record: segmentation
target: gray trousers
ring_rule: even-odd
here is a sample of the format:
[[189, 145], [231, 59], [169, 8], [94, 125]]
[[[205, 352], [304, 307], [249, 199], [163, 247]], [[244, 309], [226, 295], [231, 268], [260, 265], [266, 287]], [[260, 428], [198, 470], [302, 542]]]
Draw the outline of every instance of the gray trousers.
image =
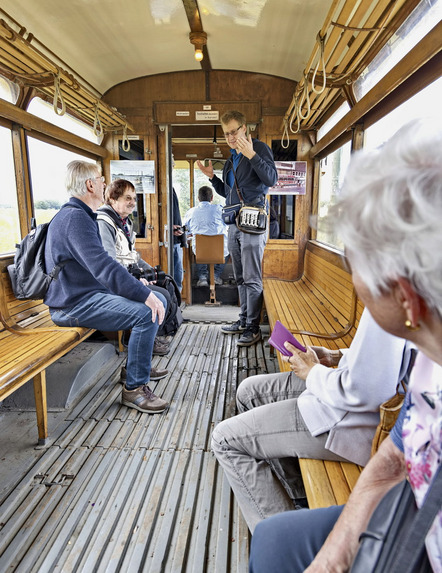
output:
[[244, 324], [257, 327], [260, 321], [260, 317], [263, 300], [262, 269], [262, 262], [265, 246], [267, 239], [267, 234], [255, 235], [241, 232], [235, 225], [230, 225], [228, 232], [228, 247], [231, 258], [234, 275], [238, 288], [240, 304], [240, 321]]
[[305, 388], [305, 382], [289, 371], [284, 373], [258, 375], [247, 378], [239, 386], [237, 392], [237, 406], [241, 413], [218, 424], [213, 431], [212, 440], [212, 448], [218, 461], [225, 473], [252, 534], [257, 522], [277, 513], [294, 509], [289, 474], [295, 458], [307, 458], [345, 461], [325, 448], [327, 433], [314, 438], [307, 429], [297, 406], [297, 398]]

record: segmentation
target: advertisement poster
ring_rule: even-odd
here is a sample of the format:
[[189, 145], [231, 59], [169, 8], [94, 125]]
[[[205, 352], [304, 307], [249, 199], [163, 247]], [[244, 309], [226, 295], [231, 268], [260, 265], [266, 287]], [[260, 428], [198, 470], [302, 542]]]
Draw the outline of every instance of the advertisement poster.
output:
[[271, 195], [304, 195], [306, 192], [307, 161], [275, 161], [278, 174], [278, 180], [276, 185], [268, 190]]
[[155, 162], [152, 160], [110, 160], [110, 167], [111, 181], [118, 179], [125, 179], [131, 182], [134, 186], [137, 193], [142, 193], [155, 194]]

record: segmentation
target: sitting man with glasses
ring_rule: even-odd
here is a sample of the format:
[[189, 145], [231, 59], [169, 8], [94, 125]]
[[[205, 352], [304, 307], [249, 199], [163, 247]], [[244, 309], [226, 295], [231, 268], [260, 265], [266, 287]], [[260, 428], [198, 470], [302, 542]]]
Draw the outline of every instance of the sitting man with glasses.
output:
[[[264, 143], [247, 135], [246, 118], [240, 111], [228, 111], [221, 118], [221, 124], [227, 142], [231, 149], [231, 156], [224, 165], [222, 179], [215, 175], [211, 160], [206, 167], [201, 161], [197, 161], [198, 167], [209, 179], [216, 192], [226, 198], [226, 206], [239, 204], [240, 200], [237, 190], [238, 186], [245, 203], [260, 207], [265, 207], [268, 188], [276, 184], [278, 176], [271, 149]], [[262, 262], [267, 234], [251, 234], [242, 232], [235, 224], [230, 224], [228, 232], [228, 250], [231, 257], [234, 274], [238, 287], [240, 303], [240, 313], [238, 321], [231, 325], [222, 326], [222, 331], [226, 334], [241, 334], [237, 345], [250, 346], [262, 339], [259, 325], [263, 298], [262, 271]]]
[[122, 391], [122, 404], [140, 411], [153, 414], [162, 412], [170, 405], [166, 401], [156, 396], [149, 387], [153, 346], [158, 327], [164, 321], [166, 300], [160, 293], [155, 293], [147, 286], [133, 276], [117, 261], [110, 256], [103, 247], [98, 228], [96, 211], [103, 202], [104, 180], [96, 164], [82, 161], [72, 161], [67, 168], [66, 187], [71, 199], [57, 214], [49, 227], [45, 250], [45, 264], [48, 269], [62, 261], [66, 262], [57, 279], [52, 282], [43, 301], [48, 305], [53, 322], [60, 326], [80, 326], [106, 331], [132, 330], [128, 346], [127, 367], [127, 379]]

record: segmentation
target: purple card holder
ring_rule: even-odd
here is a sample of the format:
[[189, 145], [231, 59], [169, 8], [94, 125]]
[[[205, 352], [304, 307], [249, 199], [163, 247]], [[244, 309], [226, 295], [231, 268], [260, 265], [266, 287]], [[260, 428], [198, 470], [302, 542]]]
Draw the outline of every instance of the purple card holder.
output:
[[276, 321], [273, 330], [269, 339], [269, 343], [282, 354], [285, 356], [289, 356], [293, 355], [284, 347], [284, 342], [289, 342], [298, 349], [303, 352], [306, 352], [306, 348], [299, 342], [296, 339], [292, 334], [280, 321]]

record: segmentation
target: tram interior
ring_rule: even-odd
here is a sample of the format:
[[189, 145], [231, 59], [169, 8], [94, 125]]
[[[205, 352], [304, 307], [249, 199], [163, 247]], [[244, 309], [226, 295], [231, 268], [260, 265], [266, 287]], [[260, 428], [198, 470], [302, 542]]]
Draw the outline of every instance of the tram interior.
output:
[[[335, 195], [351, 151], [362, 147], [365, 131], [434, 83], [441, 97], [440, 19], [441, 1], [331, 0], [263, 0], [252, 2], [201, 0], [59, 2], [55, 0], [1, 0], [0, 17], [0, 88], [5, 87], [5, 99], [0, 91], [0, 130], [8, 130], [11, 158], [16, 229], [0, 257], [12, 261], [14, 244], [29, 231], [36, 204], [53, 171], [58, 186], [64, 181], [46, 160], [54, 146], [73, 156], [99, 162], [108, 181], [112, 175], [112, 161], [153, 161], [154, 191], [138, 195], [137, 248], [143, 258], [170, 270], [172, 261], [167, 230], [171, 223], [169, 204], [173, 188], [185, 174], [183, 206], [195, 206], [198, 186], [207, 182], [198, 171], [195, 160], [212, 160], [218, 171], [229, 154], [218, 119], [223, 112], [236, 106], [247, 114], [247, 132], [269, 144], [277, 161], [305, 161], [307, 186], [304, 194], [268, 196], [279, 218], [280, 238], [268, 241], [263, 262], [263, 277], [292, 283], [303, 277], [306, 255], [324, 268], [345, 274], [338, 238], [328, 235], [320, 220]], [[192, 249], [184, 249], [185, 278], [182, 295], [183, 324], [170, 340], [170, 354], [154, 357], [153, 366], [170, 372], [165, 379], [152, 383], [152, 390], [172, 403], [165, 415], [145, 415], [120, 405], [121, 371], [127, 357], [115, 336], [96, 333], [46, 369], [49, 440], [44, 446], [36, 446], [36, 413], [31, 380], [0, 403], [0, 570], [27, 573], [113, 571], [240, 573], [248, 570], [250, 534], [229, 486], [210, 449], [210, 435], [216, 423], [236, 413], [235, 388], [249, 375], [278, 372], [281, 366], [268, 344], [270, 326], [265, 308], [262, 315], [262, 340], [249, 347], [236, 346], [237, 336], [224, 336], [219, 326], [238, 319], [238, 293], [230, 262], [224, 267], [223, 284], [216, 287], [217, 304], [209, 305], [209, 287], [197, 287]], [[55, 117], [65, 103], [70, 119], [87, 127], [91, 140], [30, 111], [35, 98]], [[404, 38], [422, 26], [405, 55], [388, 59]], [[360, 312], [362, 304], [346, 292], [344, 306]], [[352, 340], [348, 332], [332, 346], [344, 348]], [[217, 119], [194, 120], [197, 112], [214, 113]], [[386, 59], [389, 68], [381, 76], [371, 76]], [[40, 144], [43, 154], [36, 160], [31, 153]], [[299, 476], [298, 498], [307, 495]], [[201, 47], [203, 60], [193, 58]], [[199, 46], [191, 40], [205, 38]]]

